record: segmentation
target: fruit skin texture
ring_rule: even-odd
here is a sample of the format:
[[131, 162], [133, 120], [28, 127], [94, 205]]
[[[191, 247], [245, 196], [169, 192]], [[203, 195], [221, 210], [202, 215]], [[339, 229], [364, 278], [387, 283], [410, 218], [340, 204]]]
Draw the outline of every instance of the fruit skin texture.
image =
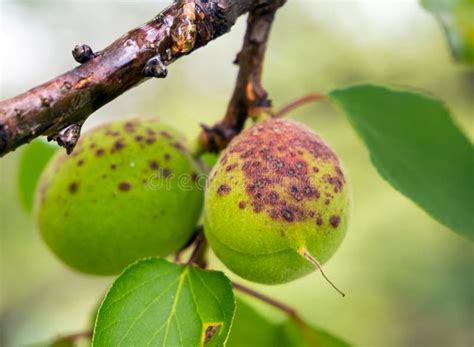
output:
[[35, 215], [42, 237], [49, 247], [60, 259], [73, 268], [86, 273], [106, 275], [120, 273], [125, 266], [138, 259], [149, 256], [166, 256], [180, 249], [190, 238], [201, 213], [203, 202], [203, 190], [199, 189], [197, 180], [201, 171], [185, 147], [182, 136], [173, 129], [154, 120], [129, 120], [110, 123], [83, 134], [72, 155], [68, 157], [64, 152], [58, 153], [52, 160], [42, 176], [36, 196]]
[[211, 246], [218, 258], [231, 270], [243, 278], [256, 282], [267, 284], [285, 283], [310, 273], [315, 268], [298, 252], [305, 249], [321, 263], [327, 261], [336, 250], [345, 236], [349, 211], [349, 190], [337, 156], [321, 138], [309, 129], [293, 121], [278, 119], [271, 119], [255, 125], [234, 139], [223, 153], [210, 176], [205, 197], [205, 232]]

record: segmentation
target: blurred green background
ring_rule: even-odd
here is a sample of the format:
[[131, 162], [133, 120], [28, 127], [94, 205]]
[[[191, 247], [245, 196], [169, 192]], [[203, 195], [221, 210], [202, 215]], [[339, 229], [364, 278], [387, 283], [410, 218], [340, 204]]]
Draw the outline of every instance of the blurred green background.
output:
[[[294, 305], [305, 319], [359, 346], [369, 347], [402, 346], [474, 346], [474, 246], [439, 224], [380, 178], [370, 162], [367, 151], [344, 117], [328, 104], [309, 105], [294, 112], [290, 116], [314, 128], [332, 145], [342, 158], [352, 182], [354, 203], [351, 223], [345, 243], [324, 269], [347, 295], [343, 300], [317, 273], [286, 285], [268, 287], [256, 285], [252, 286]], [[433, 17], [422, 9], [416, 1], [291, 1], [279, 13], [272, 36], [265, 68], [265, 84], [277, 107], [309, 92], [326, 92], [334, 88], [367, 81], [423, 90], [446, 102], [472, 142], [474, 135], [474, 72], [452, 61], [442, 30]], [[60, 334], [81, 331], [86, 327], [92, 310], [113, 279], [90, 277], [73, 272], [58, 262], [41, 241], [32, 219], [20, 206], [16, 184], [20, 150], [0, 159], [0, 346], [22, 346]], [[86, 43], [99, 50], [123, 33], [153, 17], [168, 1], [24, 1], [0, 1], [0, 99], [10, 98], [75, 66], [70, 52], [75, 44]], [[133, 116], [159, 116], [164, 121], [180, 129], [192, 138], [199, 132], [199, 123], [212, 124], [223, 115], [235, 80], [237, 69], [231, 63], [240, 47], [246, 21], [242, 17], [230, 34], [172, 65], [165, 81], [153, 80], [134, 89], [102, 109], [87, 121], [85, 127], [89, 128], [107, 120]], [[282, 317], [271, 308], [256, 302], [258, 310], [277, 321]], [[216, 259], [212, 257], [212, 266], [224, 269]]]

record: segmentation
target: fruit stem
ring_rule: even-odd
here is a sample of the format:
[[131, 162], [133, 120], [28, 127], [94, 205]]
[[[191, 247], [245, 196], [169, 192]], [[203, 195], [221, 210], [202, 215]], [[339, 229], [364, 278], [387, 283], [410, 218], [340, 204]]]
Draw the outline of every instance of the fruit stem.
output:
[[208, 248], [208, 244], [206, 239], [204, 235], [204, 233], [200, 232], [197, 236], [194, 242], [195, 243], [195, 247], [187, 263], [189, 265], [195, 264], [201, 268], [205, 269], [207, 267], [206, 254]]
[[254, 290], [250, 288], [235, 282], [232, 283], [233, 288], [241, 292], [253, 297], [274, 307], [282, 311], [292, 317], [298, 320], [299, 318], [296, 310], [293, 308], [279, 301]]
[[181, 262], [181, 258], [184, 252], [190, 247], [194, 244], [199, 234], [203, 232], [203, 227], [204, 226], [200, 225], [195, 228], [195, 229], [193, 233], [188, 241], [181, 249], [176, 252], [174, 261], [175, 263], [179, 263]]
[[69, 335], [59, 337], [52, 345], [57, 345], [55, 344], [62, 345], [73, 345], [71, 344], [75, 345], [79, 340], [86, 339], [91, 340], [93, 334], [91, 330], [87, 330], [89, 331], [86, 331]]
[[324, 95], [312, 93], [299, 98], [292, 102], [286, 105], [281, 108], [276, 112], [273, 114], [273, 118], [281, 118], [285, 116], [290, 112], [306, 104], [313, 102], [320, 101], [324, 99]]
[[326, 281], [339, 293], [344, 297], [345, 297], [345, 293], [344, 293], [339, 289], [337, 287], [326, 275], [322, 268], [322, 266], [317, 259], [310, 254], [307, 250], [306, 248], [301, 248], [298, 252], [307, 260], [312, 264], [319, 270]]
[[273, 114], [270, 109], [270, 111], [263, 111], [256, 115], [252, 117], [253, 122], [256, 123], [260, 123], [266, 120], [273, 118]]

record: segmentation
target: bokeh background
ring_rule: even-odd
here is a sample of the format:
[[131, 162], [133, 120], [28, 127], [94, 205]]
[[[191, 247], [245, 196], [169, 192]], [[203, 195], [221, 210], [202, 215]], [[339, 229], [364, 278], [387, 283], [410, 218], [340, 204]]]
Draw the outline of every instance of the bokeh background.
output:
[[[327, 273], [348, 295], [343, 299], [316, 273], [300, 280], [281, 286], [253, 286], [295, 306], [308, 321], [363, 347], [408, 346], [474, 346], [474, 246], [441, 225], [383, 181], [371, 164], [367, 151], [342, 114], [329, 104], [311, 104], [294, 112], [290, 116], [314, 128], [336, 149], [345, 164], [352, 183], [354, 204], [351, 223], [346, 240], [326, 268]], [[423, 10], [416, 1], [290, 1], [278, 14], [270, 44], [265, 69], [265, 84], [277, 107], [310, 92], [325, 92], [334, 88], [367, 81], [423, 90], [446, 102], [460, 125], [473, 141], [474, 73], [465, 66], [455, 64], [450, 56], [442, 30], [431, 15]], [[41, 241], [32, 219], [20, 206], [16, 183], [20, 150], [0, 159], [0, 346], [20, 346], [46, 340], [59, 334], [81, 331], [88, 325], [91, 313], [113, 278], [90, 277], [73, 272], [56, 260]], [[164, 1], [18, 1], [0, 1], [0, 99], [12, 97], [75, 66], [70, 51], [75, 44], [86, 43], [99, 50], [126, 31], [148, 20], [170, 2]], [[212, 124], [223, 115], [235, 80], [237, 69], [231, 63], [240, 47], [246, 21], [242, 17], [230, 34], [172, 65], [167, 80], [153, 80], [136, 88], [100, 110], [86, 122], [86, 129], [113, 118], [159, 116], [164, 121], [179, 128], [191, 138], [197, 136], [200, 122]], [[280, 320], [281, 316], [271, 308], [255, 302], [258, 309], [271, 319]], [[212, 257], [212, 266], [224, 269], [216, 259]]]

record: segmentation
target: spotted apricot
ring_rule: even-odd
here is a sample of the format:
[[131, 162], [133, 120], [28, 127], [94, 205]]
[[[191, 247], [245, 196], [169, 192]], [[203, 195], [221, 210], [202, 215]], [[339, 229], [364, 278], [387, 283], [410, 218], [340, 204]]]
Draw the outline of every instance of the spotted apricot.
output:
[[305, 257], [308, 253], [320, 263], [326, 262], [339, 246], [346, 232], [349, 207], [348, 187], [339, 159], [332, 149], [317, 135], [309, 129], [295, 122], [281, 119], [272, 119], [260, 123], [245, 131], [231, 142], [211, 174], [206, 191], [205, 204], [205, 232], [214, 251], [224, 264], [237, 274], [252, 281], [271, 284], [285, 282], [301, 277], [315, 269]]
[[36, 196], [35, 214], [42, 237], [53, 252], [68, 265], [80, 271], [95, 274], [118, 274], [125, 266], [139, 258], [156, 255], [165, 256], [181, 248], [190, 238], [201, 212], [203, 201], [203, 193], [195, 179], [200, 173], [199, 167], [186, 148], [181, 135], [174, 130], [154, 120], [131, 120], [110, 123], [92, 130], [82, 136], [72, 155], [68, 156], [64, 153], [57, 153], [42, 176]]

